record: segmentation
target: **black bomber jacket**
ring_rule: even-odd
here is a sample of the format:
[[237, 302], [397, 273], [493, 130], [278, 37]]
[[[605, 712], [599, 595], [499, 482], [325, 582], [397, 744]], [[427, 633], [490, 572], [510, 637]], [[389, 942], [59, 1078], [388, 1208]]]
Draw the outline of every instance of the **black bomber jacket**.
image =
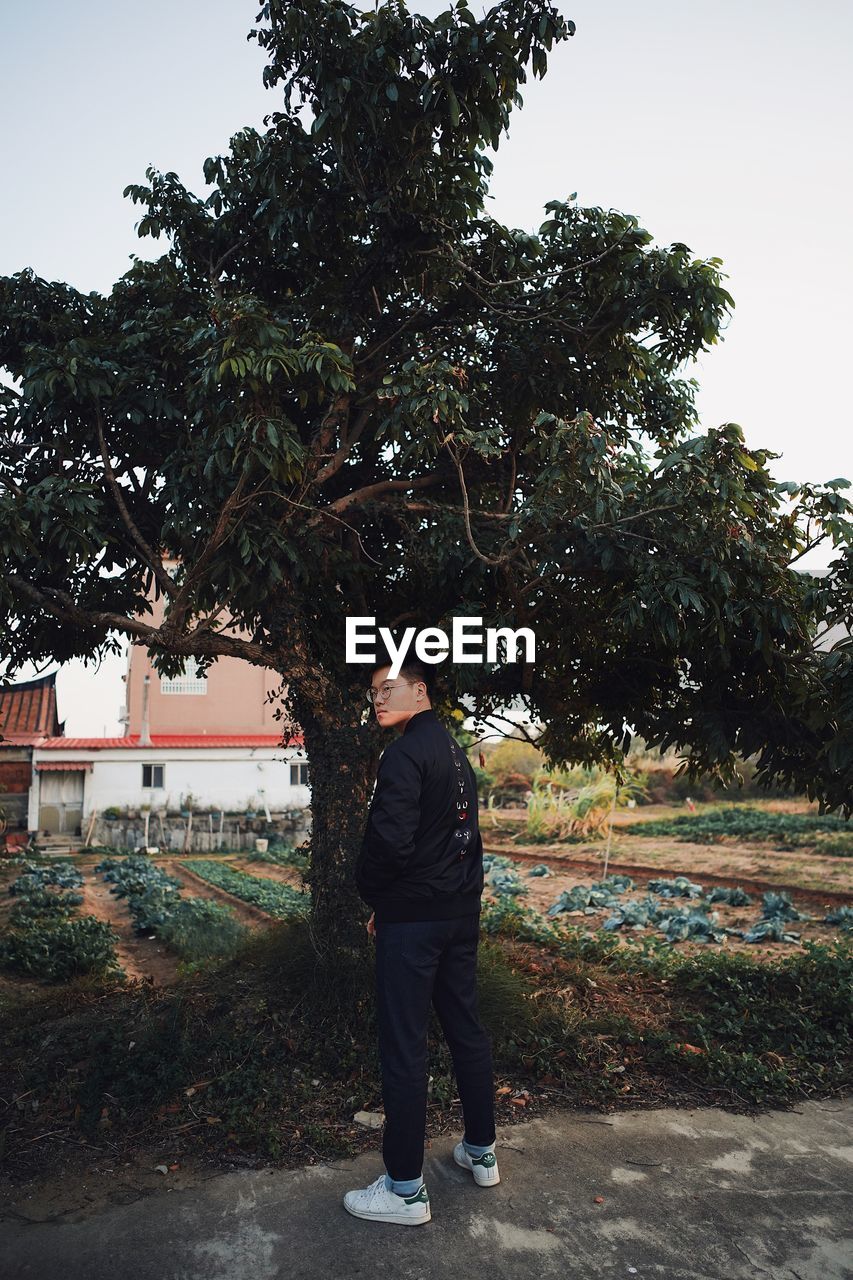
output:
[[403, 733], [386, 747], [379, 761], [377, 780], [355, 869], [356, 886], [362, 899], [374, 909], [376, 922], [448, 919], [479, 912], [484, 881], [481, 840], [478, 821], [476, 776], [469, 760], [430, 707], [414, 715], [406, 724]]

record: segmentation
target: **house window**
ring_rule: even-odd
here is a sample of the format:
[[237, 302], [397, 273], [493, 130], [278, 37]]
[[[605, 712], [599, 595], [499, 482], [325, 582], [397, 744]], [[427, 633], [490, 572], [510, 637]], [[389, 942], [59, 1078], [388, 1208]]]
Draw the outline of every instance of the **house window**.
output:
[[208, 690], [208, 682], [206, 678], [199, 675], [197, 658], [192, 657], [185, 662], [182, 674], [174, 677], [160, 677], [160, 691], [164, 694], [187, 695], [205, 695]]
[[308, 763], [290, 764], [290, 783], [292, 786], [297, 785], [309, 785], [308, 774]]
[[159, 788], [164, 788], [164, 764], [142, 764], [142, 785], [144, 789]]

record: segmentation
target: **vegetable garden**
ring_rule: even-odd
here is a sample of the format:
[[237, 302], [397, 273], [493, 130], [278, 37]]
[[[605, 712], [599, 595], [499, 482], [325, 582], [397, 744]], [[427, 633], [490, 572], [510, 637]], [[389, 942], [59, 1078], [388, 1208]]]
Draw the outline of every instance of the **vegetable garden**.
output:
[[[20, 1181], [58, 1156], [101, 1149], [131, 1159], [145, 1143], [180, 1160], [276, 1161], [293, 1166], [372, 1149], [376, 1136], [352, 1123], [355, 1112], [381, 1109], [371, 971], [334, 989], [316, 987], [300, 855], [291, 850], [207, 857], [121, 855], [101, 847], [64, 862], [36, 858], [7, 860], [0, 912], [0, 1034], [8, 1048], [0, 1069], [0, 1096], [7, 1097], [5, 1169]], [[524, 850], [513, 817], [482, 817], [486, 872], [479, 965], [482, 1014], [492, 1034], [500, 1125], [567, 1103], [607, 1110], [623, 1105], [785, 1105], [804, 1097], [836, 1097], [851, 1085], [853, 928], [847, 859], [818, 856], [808, 843], [783, 856], [770, 847], [773, 841], [847, 839], [847, 830], [797, 814], [731, 815], [711, 806], [661, 829], [617, 827], [612, 839], [569, 840]], [[458, 1129], [459, 1111], [450, 1056], [435, 1024], [431, 1027], [429, 1131]], [[840, 874], [835, 891], [803, 887], [806, 867]], [[128, 981], [157, 971], [150, 956], [162, 950], [158, 981]], [[670, 834], [700, 831], [713, 836], [706, 845]], [[137, 961], [123, 972], [115, 952]], [[734, 856], [735, 874], [722, 874]]]

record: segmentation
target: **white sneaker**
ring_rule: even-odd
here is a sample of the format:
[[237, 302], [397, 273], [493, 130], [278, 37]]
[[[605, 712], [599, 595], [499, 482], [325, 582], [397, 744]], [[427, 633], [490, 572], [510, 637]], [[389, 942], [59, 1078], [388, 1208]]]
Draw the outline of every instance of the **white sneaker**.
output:
[[384, 1172], [367, 1188], [346, 1192], [343, 1203], [348, 1212], [363, 1219], [407, 1225], [417, 1225], [431, 1221], [430, 1202], [425, 1182], [413, 1196], [402, 1196], [387, 1189]]
[[489, 1151], [478, 1157], [470, 1156], [461, 1140], [454, 1149], [453, 1154], [454, 1160], [459, 1166], [472, 1172], [476, 1183], [480, 1186], [494, 1186], [500, 1182], [500, 1176], [494, 1151]]

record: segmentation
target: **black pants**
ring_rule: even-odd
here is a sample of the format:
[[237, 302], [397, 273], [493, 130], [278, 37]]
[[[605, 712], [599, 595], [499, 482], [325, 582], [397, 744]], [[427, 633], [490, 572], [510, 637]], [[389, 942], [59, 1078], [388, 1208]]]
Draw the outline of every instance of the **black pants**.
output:
[[452, 1055], [464, 1120], [466, 1140], [473, 1145], [488, 1145], [495, 1141], [493, 1061], [489, 1039], [477, 1013], [476, 960], [479, 935], [479, 913], [450, 920], [406, 922], [381, 922], [376, 925], [376, 971], [379, 1048], [385, 1116], [383, 1157], [389, 1177], [400, 1182], [422, 1175], [426, 1120], [428, 1072], [428, 1030], [431, 1001]]

